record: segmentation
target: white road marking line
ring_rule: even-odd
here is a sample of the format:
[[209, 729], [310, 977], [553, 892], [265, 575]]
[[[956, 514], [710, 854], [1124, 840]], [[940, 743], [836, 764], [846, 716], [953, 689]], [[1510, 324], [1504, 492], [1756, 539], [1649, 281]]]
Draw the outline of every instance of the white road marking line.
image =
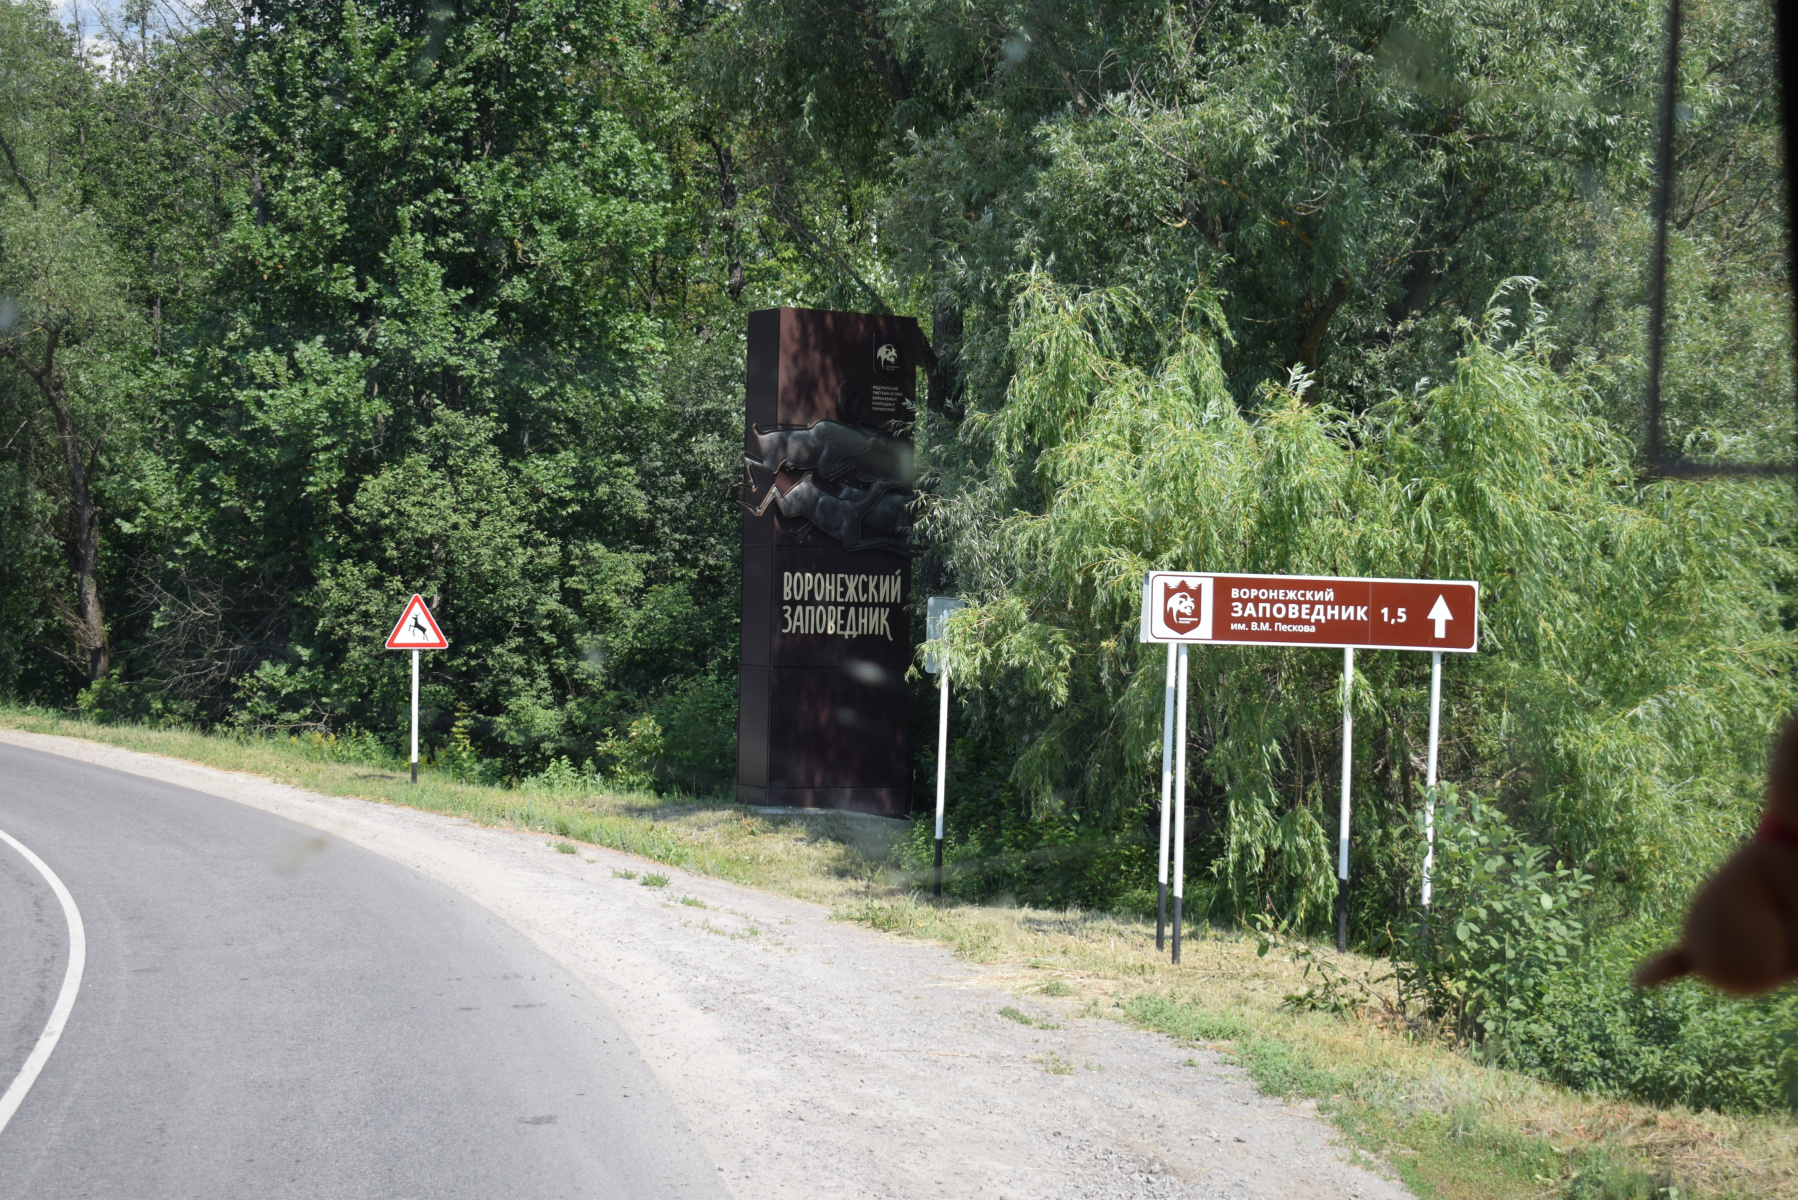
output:
[[0, 1098], [0, 1133], [4, 1130], [28, 1093], [58, 1042], [73, 1008], [85, 968], [86, 948], [84, 924], [71, 894], [53, 870], [28, 848], [1, 829], [0, 839], [17, 851], [44, 877], [59, 900], [67, 922], [70, 940], [68, 964], [61, 990], [45, 1028], [17, 1076]]

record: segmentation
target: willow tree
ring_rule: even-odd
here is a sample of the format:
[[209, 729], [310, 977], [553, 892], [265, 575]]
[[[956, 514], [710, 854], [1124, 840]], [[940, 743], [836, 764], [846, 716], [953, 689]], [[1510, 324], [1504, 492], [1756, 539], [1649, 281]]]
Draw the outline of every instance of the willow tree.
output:
[[[1173, 322], [1124, 289], [1071, 290], [1034, 275], [1013, 309], [1015, 377], [1001, 405], [970, 417], [959, 434], [964, 472], [928, 520], [974, 604], [952, 624], [955, 667], [1017, 797], [1041, 818], [1081, 811], [1090, 827], [1119, 829], [1156, 795], [1164, 650], [1135, 643], [1141, 577], [1152, 569], [1480, 579], [1484, 586], [1481, 652], [1446, 668], [1443, 776], [1502, 798], [1532, 835], [1636, 897], [1670, 894], [1752, 825], [1766, 737], [1790, 704], [1784, 682], [1798, 647], [1782, 624], [1778, 583], [1794, 567], [1782, 532], [1795, 514], [1787, 490], [1772, 482], [1665, 483], [1639, 477], [1632, 444], [1598, 416], [1588, 381], [1555, 367], [1551, 335], [1521, 280], [1504, 289], [1480, 321], [1467, 323], [1452, 375], [1357, 412], [1332, 402], [1302, 371], [1264, 389], [1253, 409], [1237, 404], [1220, 363], [1228, 338], [1215, 297], [1197, 291]], [[1206, 648], [1194, 651], [1192, 790], [1199, 866], [1222, 913], [1271, 909], [1302, 921], [1327, 910], [1339, 756], [1339, 655], [1304, 649]], [[1393, 652], [1358, 659], [1355, 848], [1359, 928], [1368, 934], [1415, 902], [1414, 817], [1420, 803], [1428, 660]], [[965, 819], [978, 822], [982, 803], [969, 796]]]

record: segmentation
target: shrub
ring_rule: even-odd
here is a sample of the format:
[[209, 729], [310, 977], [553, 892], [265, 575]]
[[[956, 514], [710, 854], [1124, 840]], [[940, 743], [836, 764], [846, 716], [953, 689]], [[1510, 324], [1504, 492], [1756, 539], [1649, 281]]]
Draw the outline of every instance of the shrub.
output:
[[1629, 976], [1644, 956], [1670, 941], [1670, 932], [1647, 922], [1594, 941], [1581, 953], [1575, 970], [1556, 973], [1542, 990], [1536, 1015], [1505, 1042], [1501, 1058], [1505, 1063], [1574, 1088], [1633, 1097], [1650, 1102], [1738, 1112], [1798, 1110], [1798, 990], [1789, 987], [1772, 996], [1750, 1000], [1731, 998], [1689, 981], [1647, 991], [1635, 989]]
[[1436, 808], [1436, 859], [1433, 928], [1403, 935], [1397, 957], [1397, 974], [1405, 992], [1422, 999], [1430, 1015], [1446, 1022], [1461, 1038], [1497, 1049], [1499, 1043], [1530, 1032], [1551, 979], [1570, 966], [1582, 940], [1583, 926], [1573, 909], [1591, 890], [1590, 876], [1574, 867], [1548, 864], [1548, 850], [1525, 842], [1498, 808], [1447, 785], [1438, 789]]
[[1647, 991], [1635, 989], [1630, 976], [1636, 963], [1677, 936], [1670, 921], [1648, 914], [1622, 925], [1595, 919], [1587, 899], [1591, 880], [1577, 868], [1548, 863], [1548, 851], [1525, 841], [1497, 807], [1445, 785], [1438, 793], [1436, 892], [1431, 933], [1409, 930], [1395, 939], [1395, 969], [1405, 993], [1493, 1061], [1578, 1089], [1654, 1102], [1749, 1113], [1798, 1108], [1798, 988], [1755, 1000], [1733, 999], [1689, 982]]
[[524, 780], [520, 786], [522, 790], [545, 791], [555, 793], [577, 793], [597, 790], [600, 782], [591, 762], [584, 768], [576, 768], [566, 755], [553, 759], [543, 771]]
[[449, 742], [437, 756], [435, 765], [464, 783], [489, 784], [498, 782], [502, 770], [499, 764], [482, 758], [473, 742], [473, 722], [467, 704], [458, 705], [456, 720], [452, 726]]
[[622, 735], [615, 727], [607, 729], [596, 747], [598, 769], [609, 784], [626, 790], [671, 792], [684, 791], [695, 795], [727, 789], [734, 776], [735, 758], [736, 680], [717, 672], [678, 682], [627, 725]]
[[612, 729], [608, 729], [596, 748], [596, 762], [608, 783], [625, 790], [652, 791], [656, 782], [656, 769], [663, 752], [663, 732], [655, 717], [647, 714], [632, 721], [624, 735], [620, 736]]
[[735, 778], [737, 686], [734, 672], [718, 671], [681, 681], [650, 707], [661, 730], [661, 753], [653, 772], [662, 787], [683, 789], [695, 795], [728, 788]]

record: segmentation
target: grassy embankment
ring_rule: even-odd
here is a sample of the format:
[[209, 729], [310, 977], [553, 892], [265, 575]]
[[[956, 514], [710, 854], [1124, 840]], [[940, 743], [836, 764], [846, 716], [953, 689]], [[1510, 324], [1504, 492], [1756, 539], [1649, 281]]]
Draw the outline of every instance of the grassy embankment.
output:
[[[968, 959], [994, 965], [1000, 983], [1021, 994], [1052, 997], [1078, 1011], [1120, 1019], [1227, 1052], [1270, 1092], [1309, 1099], [1356, 1143], [1381, 1157], [1422, 1197], [1600, 1197], [1798, 1196], [1798, 1120], [1672, 1110], [1574, 1093], [1487, 1066], [1390, 1016], [1375, 982], [1372, 1003], [1352, 1015], [1290, 1011], [1283, 998], [1304, 988], [1299, 966], [1279, 950], [1260, 958], [1253, 935], [1213, 928], [1193, 935], [1179, 969], [1153, 950], [1153, 923], [1101, 914], [930, 903], [883, 860], [892, 835], [879, 822], [836, 815], [769, 817], [726, 803], [465, 785], [428, 769], [413, 788], [399, 763], [362, 757], [352, 762], [331, 742], [206, 736], [185, 731], [89, 724], [39, 710], [0, 709], [0, 727], [72, 736], [252, 774], [323, 793], [415, 807], [606, 846], [670, 865], [830, 905], [839, 916], [891, 934], [941, 941]], [[1354, 956], [1325, 955], [1345, 975], [1378, 981], [1381, 964]]]

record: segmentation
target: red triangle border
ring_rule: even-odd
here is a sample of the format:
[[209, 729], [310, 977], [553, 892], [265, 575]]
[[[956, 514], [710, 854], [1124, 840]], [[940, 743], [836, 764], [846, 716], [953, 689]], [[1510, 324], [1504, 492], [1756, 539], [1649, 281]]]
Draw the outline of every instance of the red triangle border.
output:
[[[438, 650], [448, 648], [448, 643], [421, 595], [414, 593], [386, 641], [385, 648], [392, 650]], [[415, 611], [421, 614], [434, 639], [429, 642], [397, 642], [406, 623]]]

